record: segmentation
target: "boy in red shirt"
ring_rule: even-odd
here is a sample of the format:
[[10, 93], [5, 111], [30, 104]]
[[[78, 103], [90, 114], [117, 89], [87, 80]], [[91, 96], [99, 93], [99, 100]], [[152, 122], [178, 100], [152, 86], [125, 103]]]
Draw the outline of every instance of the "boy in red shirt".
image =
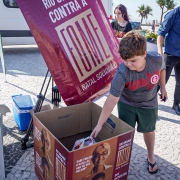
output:
[[97, 125], [94, 129], [91, 135], [92, 137], [96, 137], [101, 130], [103, 125], [106, 121], [117, 103], [118, 107], [119, 118], [134, 128], [137, 123], [137, 131], [143, 133], [145, 143], [147, 148], [148, 154], [147, 161], [148, 159], [148, 172], [152, 174], [156, 173], [158, 171], [158, 167], [156, 163], [154, 158], [155, 128], [157, 117], [158, 108], [157, 95], [157, 87], [160, 82], [161, 100], [167, 99], [167, 95], [165, 87], [165, 65], [161, 55], [156, 52], [146, 52], [146, 39], [137, 32], [135, 31], [129, 31], [122, 39], [119, 48], [119, 52], [121, 56], [124, 61], [119, 67], [113, 80], [111, 86], [110, 93], [105, 103], [103, 108]]

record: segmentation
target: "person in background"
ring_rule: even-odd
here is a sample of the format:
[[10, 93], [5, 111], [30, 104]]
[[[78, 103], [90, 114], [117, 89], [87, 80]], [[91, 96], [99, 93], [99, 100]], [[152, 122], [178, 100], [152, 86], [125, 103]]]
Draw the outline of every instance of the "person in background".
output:
[[155, 20], [153, 20], [152, 25], [152, 31], [154, 34], [156, 25], [155, 23]]
[[111, 25], [113, 29], [114, 30], [116, 35], [118, 38], [122, 38], [126, 33], [132, 30], [132, 27], [130, 22], [129, 21], [128, 13], [127, 12], [127, 8], [123, 5], [121, 4], [117, 6], [114, 11], [115, 17], [116, 20], [112, 22], [111, 21]]
[[107, 120], [116, 104], [118, 105], [118, 110], [119, 118], [134, 128], [137, 121], [137, 131], [143, 133], [145, 143], [147, 148], [148, 154], [147, 160], [148, 168], [148, 172], [152, 174], [157, 173], [158, 167], [155, 161], [154, 156], [155, 132], [154, 132], [158, 115], [157, 116], [158, 111], [157, 90], [158, 83], [160, 83], [161, 99], [162, 101], [166, 97], [167, 99], [167, 95], [165, 87], [165, 65], [162, 56], [155, 51], [149, 52], [146, 51], [146, 38], [142, 36], [136, 31], [129, 31], [122, 39], [119, 48], [119, 53], [123, 60], [123, 62], [118, 68], [112, 82], [110, 92], [104, 105], [100, 116], [98, 122], [96, 126], [91, 134], [92, 137], [96, 137], [101, 130], [104, 124]]
[[173, 68], [174, 68], [175, 74], [175, 78], [176, 82], [174, 94], [174, 103], [172, 107], [179, 116], [180, 114], [180, 106], [179, 108], [180, 100], [180, 6], [172, 10], [168, 13], [166, 15], [158, 32], [157, 45], [159, 54], [163, 55], [163, 50], [162, 48], [163, 42], [165, 47], [164, 54], [164, 59], [166, 63], [166, 83], [167, 83], [171, 74]]

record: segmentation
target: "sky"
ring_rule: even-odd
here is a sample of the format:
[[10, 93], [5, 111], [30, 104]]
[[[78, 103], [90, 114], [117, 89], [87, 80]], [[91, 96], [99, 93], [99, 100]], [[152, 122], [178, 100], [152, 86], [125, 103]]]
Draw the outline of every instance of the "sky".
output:
[[[157, 20], [159, 23], [161, 14], [161, 10], [160, 8], [156, 2], [156, 0], [123, 0], [125, 1], [117, 0], [113, 0], [114, 5], [113, 7], [113, 11], [114, 9], [118, 4], [122, 4], [125, 5], [128, 11], [129, 16], [131, 21], [140, 21], [140, 19], [141, 19], [139, 15], [136, 11], [138, 10], [138, 7], [142, 5], [142, 4], [150, 6], [153, 10], [152, 12], [153, 16], [149, 15], [147, 20], [143, 21], [143, 23], [150, 22], [150, 24], [153, 20]], [[175, 0], [173, 1], [177, 4], [176, 7], [179, 6], [180, 6], [180, 0]]]

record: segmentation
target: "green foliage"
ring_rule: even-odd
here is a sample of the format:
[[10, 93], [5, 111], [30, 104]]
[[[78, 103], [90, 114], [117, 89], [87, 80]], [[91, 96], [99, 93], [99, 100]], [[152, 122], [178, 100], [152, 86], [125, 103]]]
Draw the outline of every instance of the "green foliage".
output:
[[146, 35], [146, 39], [150, 38], [155, 39], [157, 40], [158, 34], [151, 32], [152, 33], [147, 33]]
[[147, 5], [146, 7], [143, 3], [140, 7], [139, 5], [137, 12], [139, 13], [139, 16], [141, 16], [141, 25], [144, 18], [146, 18], [147, 20], [148, 16], [148, 15], [152, 15], [151, 11], [152, 13], [152, 8], [149, 6]]
[[175, 0], [156, 0], [156, 3], [160, 6], [161, 10], [161, 13], [160, 23], [161, 25], [162, 21], [163, 16], [166, 12], [175, 8], [176, 4], [174, 1]]
[[175, 4], [174, 0], [156, 0], [156, 2], [160, 7], [162, 9], [166, 8], [166, 11], [164, 13], [168, 11], [169, 10], [174, 9], [175, 5], [176, 7], [176, 2]]
[[146, 6], [143, 4], [137, 8], [140, 8], [136, 11], [139, 13], [139, 17], [140, 16], [147, 19], [148, 17], [148, 15], [152, 15], [151, 11], [152, 13], [152, 8], [149, 6], [148, 5]]
[[154, 43], [157, 44], [157, 42], [158, 34], [156, 33], [151, 32], [147, 30], [146, 32], [146, 36], [145, 36], [148, 42]]

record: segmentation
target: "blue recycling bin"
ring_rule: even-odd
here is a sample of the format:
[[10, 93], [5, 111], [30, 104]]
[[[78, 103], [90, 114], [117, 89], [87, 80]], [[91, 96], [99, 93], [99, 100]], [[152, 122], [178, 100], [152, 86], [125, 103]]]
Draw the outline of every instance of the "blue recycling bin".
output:
[[21, 131], [25, 131], [27, 130], [32, 116], [31, 117], [30, 110], [32, 110], [35, 106], [35, 100], [29, 95], [23, 95], [19, 94], [21, 95], [13, 95], [12, 98], [12, 107], [14, 119], [18, 126], [18, 127]]

